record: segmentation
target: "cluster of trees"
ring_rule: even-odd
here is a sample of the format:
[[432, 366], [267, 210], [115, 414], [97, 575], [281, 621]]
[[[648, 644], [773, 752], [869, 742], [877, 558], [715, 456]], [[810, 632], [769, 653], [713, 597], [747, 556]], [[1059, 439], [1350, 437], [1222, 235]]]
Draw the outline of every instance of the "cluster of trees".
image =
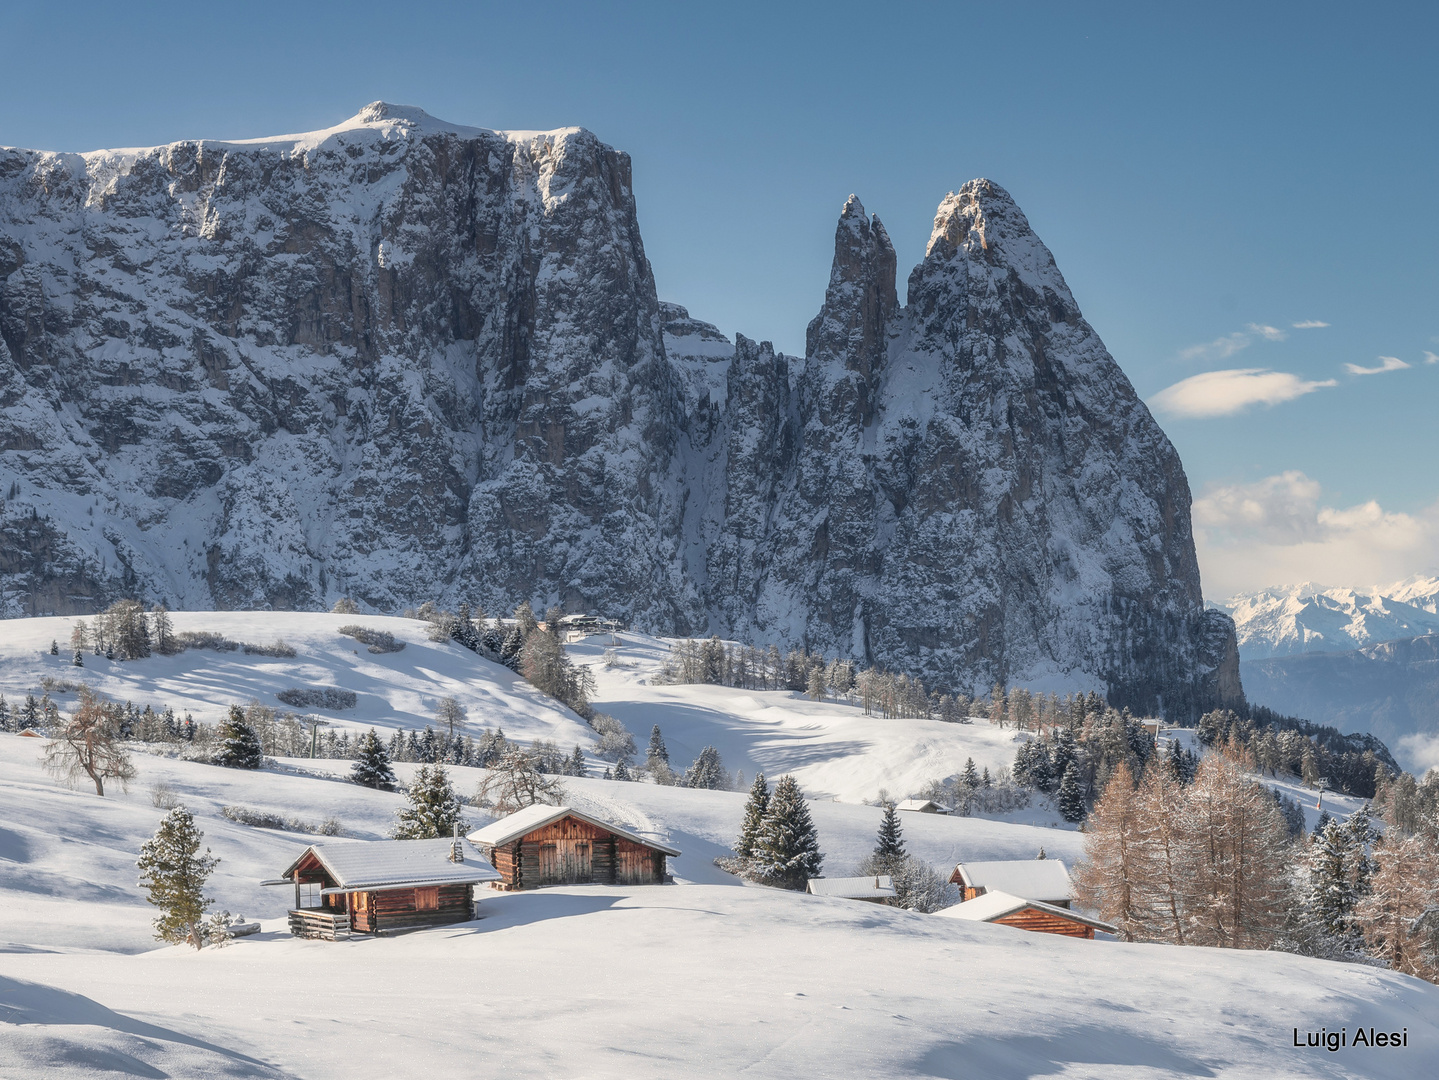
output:
[[[959, 816], [970, 816], [977, 813], [1003, 813], [1029, 806], [1032, 800], [1031, 788], [1014, 782], [1009, 770], [1001, 766], [992, 776], [988, 767], [979, 770], [971, 757], [957, 776], [929, 782], [916, 796], [950, 807]], [[887, 794], [881, 792], [880, 805], [889, 801]]]
[[818, 876], [823, 863], [817, 832], [800, 788], [791, 775], [782, 777], [771, 792], [762, 772], [755, 777], [746, 806], [740, 833], [734, 844], [735, 858], [716, 860], [722, 868], [759, 883], [792, 890], [804, 890], [808, 879]]
[[896, 893], [893, 905], [927, 914], [958, 903], [960, 896], [958, 889], [934, 871], [931, 865], [906, 851], [899, 816], [892, 800], [882, 803], [884, 813], [878, 833], [876, 847], [856, 868], [856, 874], [861, 876], [888, 875], [892, 880]]
[[0, 694], [0, 731], [51, 730], [59, 723], [59, 712], [58, 707], [46, 692], [39, 700], [32, 694], [28, 694], [24, 703], [11, 707]]
[[95, 656], [103, 655], [110, 659], [127, 660], [149, 657], [152, 651], [167, 654], [172, 651], [175, 641], [169, 614], [165, 606], [157, 603], [147, 617], [143, 604], [133, 599], [116, 600], [107, 610], [95, 616], [92, 625], [87, 626], [83, 619], [77, 619], [70, 635], [74, 666], [83, 666], [83, 657], [88, 648]]
[[[660, 727], [654, 724], [649, 738], [643, 770], [630, 771], [626, 769], [626, 776], [615, 775], [616, 779], [637, 779], [646, 772], [656, 784], [668, 786], [679, 786], [717, 790], [736, 790], [743, 787], [743, 772], [738, 772], [732, 776], [725, 768], [719, 751], [712, 745], [704, 746], [692, 764], [679, 773], [675, 772]], [[622, 760], [617, 767], [625, 766], [627, 762]]]
[[1246, 717], [1229, 710], [1213, 710], [1200, 718], [1198, 736], [1203, 745], [1215, 747], [1233, 746], [1253, 757], [1259, 769], [1271, 775], [1284, 773], [1301, 777], [1309, 787], [1317, 786], [1322, 777], [1330, 789], [1368, 799], [1374, 798], [1381, 773], [1387, 778], [1400, 771], [1382, 742], [1369, 735], [1342, 735], [1335, 729], [1284, 716], [1262, 707], [1254, 707]]
[[[1293, 815], [1253, 773], [1258, 766], [1251, 753], [1233, 744], [1202, 759], [1191, 784], [1181, 784], [1164, 768], [1147, 768], [1138, 780], [1123, 761], [1115, 768], [1086, 825], [1084, 859], [1075, 869], [1077, 898], [1134, 940], [1258, 949], [1276, 948], [1335, 959], [1372, 959], [1431, 981], [1439, 981], [1439, 816], [1420, 796], [1409, 808], [1414, 816], [1400, 822], [1391, 796], [1382, 808], [1386, 829], [1380, 837], [1366, 808], [1343, 822], [1322, 817], [1312, 834], [1293, 828]], [[1430, 784], [1439, 803], [1439, 775]]]

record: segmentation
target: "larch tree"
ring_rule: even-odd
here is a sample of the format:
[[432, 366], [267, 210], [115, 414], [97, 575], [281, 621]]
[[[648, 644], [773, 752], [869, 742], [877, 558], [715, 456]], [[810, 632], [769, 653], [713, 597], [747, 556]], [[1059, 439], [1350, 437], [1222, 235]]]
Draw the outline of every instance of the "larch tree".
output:
[[457, 825], [463, 832], [468, 824], [462, 820], [463, 804], [454, 789], [444, 768], [439, 765], [421, 765], [406, 792], [408, 804], [396, 811], [397, 820], [393, 833], [395, 840], [449, 838]]
[[76, 710], [69, 720], [54, 733], [44, 752], [44, 765], [53, 774], [74, 785], [83, 775], [93, 782], [97, 795], [103, 796], [105, 780], [118, 780], [123, 788], [135, 775], [135, 770], [120, 737], [114, 709], [100, 699], [87, 687], [82, 686], [78, 692], [79, 698]]
[[1428, 831], [1401, 838], [1393, 828], [1375, 845], [1374, 856], [1375, 866], [1369, 894], [1356, 905], [1355, 914], [1365, 936], [1371, 955], [1387, 964], [1391, 969], [1439, 984], [1439, 842]]
[[565, 796], [564, 786], [558, 778], [546, 775], [539, 770], [535, 755], [530, 751], [512, 745], [490, 765], [477, 793], [478, 805], [492, 807], [501, 814], [507, 814], [534, 804], [561, 805]]
[[192, 815], [183, 807], [174, 807], [162, 821], [154, 836], [143, 844], [136, 864], [141, 874], [139, 885], [146, 889], [149, 902], [161, 911], [154, 921], [157, 939], [173, 943], [188, 942], [197, 949], [203, 948], [205, 937], [201, 924], [212, 898], [204, 896], [206, 882], [219, 861], [207, 848], [200, 854], [203, 833], [196, 827]]
[[390, 755], [373, 727], [358, 740], [355, 764], [351, 768], [351, 779], [355, 784], [392, 792], [396, 785], [396, 778], [392, 768]]
[[1269, 948], [1277, 939], [1285, 920], [1290, 853], [1287, 824], [1266, 787], [1247, 776], [1239, 762], [1219, 753], [1205, 756], [1183, 802], [1184, 828], [1187, 833], [1185, 879], [1190, 943], [1222, 947], [1256, 949]]
[[1084, 859], [1073, 868], [1076, 899], [1081, 905], [1098, 911], [1102, 919], [1115, 925], [1128, 941], [1143, 936], [1147, 919], [1140, 888], [1143, 870], [1140, 834], [1140, 814], [1133, 776], [1125, 762], [1119, 761], [1086, 824], [1084, 840]]
[[736, 855], [741, 862], [746, 862], [753, 857], [768, 810], [770, 798], [770, 791], [762, 771], [755, 776], [746, 805], [740, 832], [733, 847]]
[[1146, 770], [1137, 792], [1138, 845], [1141, 854], [1140, 885], [1144, 897], [1138, 912], [1143, 932], [1136, 935], [1144, 940], [1186, 944], [1185, 921], [1183, 906], [1185, 836], [1182, 830], [1182, 816], [1177, 812], [1185, 791], [1165, 767], [1151, 767]]
[[468, 725], [468, 710], [458, 699], [452, 696], [444, 696], [439, 699], [436, 708], [436, 720], [439, 725], [447, 728], [452, 742], [456, 735], [456, 729], [464, 730]]
[[766, 883], [793, 890], [803, 890], [809, 878], [818, 877], [823, 861], [816, 829], [800, 788], [792, 776], [786, 775], [775, 785], [750, 864], [757, 877]]

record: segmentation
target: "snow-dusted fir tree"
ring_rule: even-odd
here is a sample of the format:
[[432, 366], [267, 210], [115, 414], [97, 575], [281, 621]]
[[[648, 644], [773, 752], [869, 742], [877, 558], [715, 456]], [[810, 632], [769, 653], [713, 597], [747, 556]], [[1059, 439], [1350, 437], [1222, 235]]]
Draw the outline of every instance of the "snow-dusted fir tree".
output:
[[757, 879], [782, 888], [804, 890], [808, 879], [819, 875], [823, 860], [819, 845], [817, 832], [799, 786], [792, 776], [786, 775], [775, 785], [750, 864]]
[[716, 790], [729, 790], [730, 778], [723, 766], [718, 750], [713, 746], [708, 745], [703, 748], [693, 764], [686, 770], [684, 783], [686, 787]]
[[1057, 799], [1061, 815], [1069, 822], [1079, 822], [1085, 818], [1086, 809], [1079, 783], [1079, 774], [1076, 762], [1071, 760], [1064, 772], [1059, 786]]
[[972, 757], [966, 759], [966, 763], [961, 775], [962, 782], [972, 788], [978, 788], [980, 785], [980, 778]]
[[735, 856], [743, 863], [747, 863], [754, 855], [768, 810], [770, 798], [770, 791], [762, 771], [755, 776], [746, 805], [741, 829], [734, 846]]
[[617, 762], [613, 771], [612, 778], [617, 781], [632, 781], [633, 777], [623, 759]]
[[72, 666], [84, 668], [84, 662], [82, 650], [77, 647], [73, 652], [72, 661]]
[[668, 766], [670, 761], [666, 745], [662, 735], [660, 727], [656, 724], [652, 728], [647, 751], [646, 764], [647, 768], [653, 768], [657, 762]]
[[201, 923], [212, 900], [204, 895], [206, 881], [219, 861], [206, 847], [204, 855], [199, 853], [203, 834], [195, 825], [192, 815], [184, 807], [174, 807], [162, 821], [154, 836], [143, 844], [137, 862], [141, 875], [138, 884], [147, 890], [147, 900], [161, 911], [154, 921], [157, 939], [173, 943], [188, 942], [199, 950], [205, 942]]
[[397, 821], [393, 833], [394, 839], [432, 839], [452, 836], [457, 823], [463, 832], [468, 826], [462, 819], [463, 804], [454, 789], [445, 769], [439, 765], [421, 765], [406, 792], [408, 804], [396, 811]]
[[567, 771], [568, 775], [581, 778], [587, 776], [587, 770], [584, 756], [580, 746], [576, 744], [569, 759]]
[[16, 727], [18, 731], [32, 730], [39, 727], [42, 721], [42, 714], [39, 703], [33, 694], [28, 694], [24, 704], [19, 711], [18, 721]]
[[59, 649], [58, 640], [52, 639], [49, 651], [50, 655], [55, 656], [59, 656]]
[[83, 685], [79, 691], [79, 700], [73, 716], [62, 725], [57, 725], [44, 751], [45, 766], [55, 775], [73, 783], [84, 776], [94, 783], [97, 795], [104, 796], [104, 780], [117, 779], [124, 786], [135, 774], [129, 755], [120, 739], [112, 708], [108, 707]]
[[1332, 820], [1312, 840], [1301, 867], [1301, 916], [1298, 946], [1305, 952], [1336, 959], [1362, 956], [1364, 949], [1363, 929], [1356, 917], [1357, 907], [1370, 890], [1374, 867], [1368, 848], [1376, 837], [1367, 813], [1362, 808], [1344, 822]]
[[877, 868], [877, 873], [892, 874], [907, 856], [902, 835], [902, 830], [895, 803], [887, 800], [883, 804], [883, 815], [877, 837], [877, 843], [873, 853], [873, 861]]
[[351, 780], [357, 784], [386, 791], [395, 790], [396, 778], [392, 768], [390, 755], [373, 727], [365, 735], [361, 736], [357, 744], [356, 759], [351, 771]]
[[245, 769], [259, 769], [263, 762], [263, 754], [259, 739], [254, 729], [246, 722], [243, 710], [236, 704], [232, 704], [219, 733], [223, 741], [215, 760], [217, 764], [227, 767]]

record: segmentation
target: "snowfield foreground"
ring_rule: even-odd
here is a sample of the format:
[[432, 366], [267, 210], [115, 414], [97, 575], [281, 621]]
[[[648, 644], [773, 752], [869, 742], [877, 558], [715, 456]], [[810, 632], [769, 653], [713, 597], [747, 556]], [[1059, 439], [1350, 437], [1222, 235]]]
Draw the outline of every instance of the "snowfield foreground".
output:
[[[219, 805], [237, 802], [312, 820], [332, 812], [359, 838], [382, 836], [400, 798], [319, 775], [239, 771], [141, 754], [131, 791], [104, 798], [56, 786], [38, 767], [39, 740], [2, 735], [0, 750], [0, 1077], [563, 1077], [1031, 1077], [1414, 1077], [1439, 1064], [1439, 988], [1382, 971], [1280, 955], [1072, 940], [737, 884], [710, 863], [739, 825], [741, 794], [569, 779], [572, 801], [670, 839], [686, 852], [673, 869], [683, 884], [626, 889], [592, 886], [484, 896], [482, 920], [442, 929], [337, 943], [291, 939], [284, 927], [288, 890], [258, 888], [315, 837], [246, 827], [219, 817]], [[215, 951], [153, 946], [132, 860], [161, 815], [146, 792], [162, 780], [192, 809], [221, 864], [210, 889], [219, 906], [262, 921], [263, 933]], [[1068, 861], [1077, 856], [1079, 835], [1020, 824], [904, 815], [910, 848], [937, 864], [954, 858], [1027, 857], [1037, 839]], [[812, 803], [831, 874], [868, 849], [880, 816], [873, 806]], [[1329, 1052], [1292, 1046], [1293, 1032], [1360, 1025], [1408, 1032], [1407, 1048]], [[456, 770], [457, 786], [466, 791], [476, 770]]]

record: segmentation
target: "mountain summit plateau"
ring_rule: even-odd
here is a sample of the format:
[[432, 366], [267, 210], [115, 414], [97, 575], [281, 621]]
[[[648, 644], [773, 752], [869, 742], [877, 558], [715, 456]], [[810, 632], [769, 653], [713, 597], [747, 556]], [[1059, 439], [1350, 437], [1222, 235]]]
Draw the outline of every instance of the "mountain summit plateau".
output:
[[851, 197], [839, 217], [831, 278], [802, 359], [718, 330], [659, 300], [639, 232], [629, 158], [582, 129], [512, 133], [449, 125], [413, 108], [375, 103], [338, 127], [302, 135], [72, 154], [0, 148], [0, 571], [5, 615], [90, 611], [126, 593], [184, 608], [319, 608], [346, 594], [381, 612], [429, 598], [505, 611], [523, 599], [620, 617], [645, 630], [799, 645], [922, 675], [931, 686], [974, 693], [998, 681], [1106, 691], [1113, 703], [1179, 717], [1241, 698], [1234, 627], [1225, 613], [1205, 610], [1191, 532], [1189, 487], [1177, 454], [1077, 306], [1050, 254], [1004, 189], [975, 179], [941, 202], [925, 257], [898, 302], [895, 252], [881, 223]]

